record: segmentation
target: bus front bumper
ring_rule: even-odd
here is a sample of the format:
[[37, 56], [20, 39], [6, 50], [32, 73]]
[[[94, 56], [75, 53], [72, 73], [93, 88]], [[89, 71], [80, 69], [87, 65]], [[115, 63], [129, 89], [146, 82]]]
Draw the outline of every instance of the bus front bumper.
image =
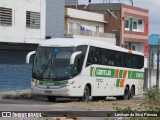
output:
[[32, 94], [43, 95], [50, 96], [65, 97], [79, 97], [82, 95], [77, 95], [75, 90], [72, 89], [72, 91], [69, 86], [64, 87], [56, 89], [49, 89], [45, 88], [47, 89], [36, 87], [38, 86], [31, 85], [31, 88]]

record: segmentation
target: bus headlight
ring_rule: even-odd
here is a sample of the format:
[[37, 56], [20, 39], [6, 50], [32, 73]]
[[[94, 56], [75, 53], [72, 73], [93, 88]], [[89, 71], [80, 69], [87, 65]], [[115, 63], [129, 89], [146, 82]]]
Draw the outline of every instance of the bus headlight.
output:
[[35, 79], [33, 79], [31, 83], [34, 87], [35, 86], [40, 83], [39, 82], [39, 81]]
[[74, 84], [75, 81], [70, 81], [65, 85], [68, 86]]

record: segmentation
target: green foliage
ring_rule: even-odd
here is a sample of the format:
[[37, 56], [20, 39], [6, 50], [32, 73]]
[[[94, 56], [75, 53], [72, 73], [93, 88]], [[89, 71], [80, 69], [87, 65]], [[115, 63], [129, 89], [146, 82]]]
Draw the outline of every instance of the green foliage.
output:
[[160, 93], [157, 86], [154, 86], [153, 88], [146, 93], [144, 94], [150, 101], [151, 102], [155, 105], [160, 106]]
[[[148, 91], [144, 94], [145, 96], [145, 101], [141, 101], [143, 102], [141, 103], [139, 108], [137, 109], [139, 110], [133, 110], [131, 107], [123, 108], [114, 107], [115, 110], [116, 108], [117, 112], [126, 113], [135, 113], [137, 111], [146, 111], [148, 113], [155, 113], [159, 114], [160, 112], [160, 91], [159, 91], [157, 86], [154, 86], [153, 88]], [[141, 117], [139, 118], [135, 117], [131, 117], [128, 119], [135, 120], [153, 120], [153, 118], [151, 117]], [[160, 119], [159, 117], [155, 117], [154, 120], [158, 120]]]

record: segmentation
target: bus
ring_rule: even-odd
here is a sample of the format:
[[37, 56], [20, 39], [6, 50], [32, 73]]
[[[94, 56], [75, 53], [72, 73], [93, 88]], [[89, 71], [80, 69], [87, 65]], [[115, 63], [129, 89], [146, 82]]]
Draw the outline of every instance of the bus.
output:
[[115, 97], [119, 100], [124, 100], [132, 98], [135, 95], [141, 94], [143, 92], [144, 72], [144, 57], [143, 53], [130, 50], [117, 46], [100, 41], [84, 39], [72, 38], [55, 38], [53, 39], [45, 40], [40, 43], [36, 51], [29, 52], [26, 58], [26, 62], [29, 63], [31, 55], [35, 54], [32, 72], [31, 89], [33, 94], [45, 95], [49, 101], [55, 101], [59, 97], [63, 97], [78, 98], [82, 101], [89, 101], [92, 96], [92, 100], [104, 100], [110, 96]]

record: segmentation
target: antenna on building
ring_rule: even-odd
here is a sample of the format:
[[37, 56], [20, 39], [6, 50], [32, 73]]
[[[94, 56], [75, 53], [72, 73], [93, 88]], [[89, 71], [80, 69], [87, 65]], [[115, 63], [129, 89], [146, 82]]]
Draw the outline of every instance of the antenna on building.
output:
[[128, 0], [130, 1], [132, 6], [133, 6], [133, 0]]

